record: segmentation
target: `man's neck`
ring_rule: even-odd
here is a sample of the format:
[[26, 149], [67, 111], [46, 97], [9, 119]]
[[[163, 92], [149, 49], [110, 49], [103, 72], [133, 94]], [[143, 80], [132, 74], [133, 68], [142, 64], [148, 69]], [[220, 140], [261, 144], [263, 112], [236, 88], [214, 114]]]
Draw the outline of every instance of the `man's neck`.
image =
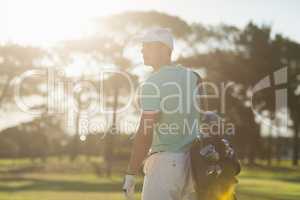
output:
[[166, 66], [171, 64], [171, 61], [166, 61], [168, 62], [162, 62], [152, 66], [154, 70], [154, 71], [158, 71], [161, 67]]

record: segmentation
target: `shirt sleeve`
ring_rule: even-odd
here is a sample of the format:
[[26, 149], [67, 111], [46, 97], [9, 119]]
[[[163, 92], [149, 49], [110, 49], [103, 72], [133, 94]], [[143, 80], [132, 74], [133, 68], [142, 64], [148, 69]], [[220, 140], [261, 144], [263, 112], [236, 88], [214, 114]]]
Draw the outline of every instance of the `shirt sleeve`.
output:
[[141, 109], [144, 111], [160, 111], [160, 91], [158, 85], [152, 82], [150, 82], [146, 81], [141, 87], [140, 100]]

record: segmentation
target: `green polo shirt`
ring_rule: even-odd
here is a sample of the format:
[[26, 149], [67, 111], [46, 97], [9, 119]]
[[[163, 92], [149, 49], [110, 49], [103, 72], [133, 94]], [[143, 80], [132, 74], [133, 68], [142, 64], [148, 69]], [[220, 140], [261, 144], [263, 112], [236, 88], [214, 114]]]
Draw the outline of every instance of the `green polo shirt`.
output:
[[158, 122], [154, 125], [153, 140], [150, 152], [168, 151], [166, 152], [183, 152], [188, 150], [192, 142], [197, 136], [200, 116], [199, 107], [199, 100], [195, 97], [198, 93], [197, 82], [198, 78], [192, 70], [179, 65], [162, 66], [159, 71], [155, 72], [142, 84], [140, 101], [142, 110], [147, 111], [160, 111]]

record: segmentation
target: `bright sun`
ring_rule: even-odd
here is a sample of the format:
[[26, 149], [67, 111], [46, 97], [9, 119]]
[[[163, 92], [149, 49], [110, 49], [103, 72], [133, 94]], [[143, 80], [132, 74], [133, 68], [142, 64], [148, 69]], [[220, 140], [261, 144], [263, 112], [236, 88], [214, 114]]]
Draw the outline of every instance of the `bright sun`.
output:
[[1, 27], [0, 38], [1, 42], [2, 40], [25, 44], [48, 46], [55, 42], [62, 40], [71, 39], [88, 35], [94, 31], [92, 26], [88, 22], [94, 17], [109, 14], [109, 10], [112, 6], [106, 5], [105, 12], [101, 12], [103, 7], [102, 1], [90, 1], [50, 0], [28, 0], [24, 1], [14, 0], [0, 0], [4, 7], [0, 8], [0, 24], [5, 25]]

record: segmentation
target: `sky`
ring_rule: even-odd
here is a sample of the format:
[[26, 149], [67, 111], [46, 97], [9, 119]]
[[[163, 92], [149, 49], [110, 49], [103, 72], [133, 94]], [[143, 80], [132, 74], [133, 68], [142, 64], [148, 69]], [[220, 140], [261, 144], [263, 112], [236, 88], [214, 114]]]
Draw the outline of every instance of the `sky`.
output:
[[94, 30], [85, 22], [95, 17], [108, 15], [125, 11], [134, 10], [155, 10], [178, 16], [190, 23], [197, 22], [214, 25], [224, 23], [243, 27], [251, 20], [259, 24], [265, 24], [272, 25], [275, 33], [281, 33], [294, 40], [300, 42], [300, 27], [297, 20], [300, 18], [300, 0], [254, 0], [250, 1], [242, 0], [111, 0], [107, 1], [99, 0], [75, 0], [77, 1], [65, 0], [0, 0], [0, 42], [4, 42], [9, 41], [14, 42], [34, 44], [45, 44], [69, 38], [77, 37], [88, 34]]

